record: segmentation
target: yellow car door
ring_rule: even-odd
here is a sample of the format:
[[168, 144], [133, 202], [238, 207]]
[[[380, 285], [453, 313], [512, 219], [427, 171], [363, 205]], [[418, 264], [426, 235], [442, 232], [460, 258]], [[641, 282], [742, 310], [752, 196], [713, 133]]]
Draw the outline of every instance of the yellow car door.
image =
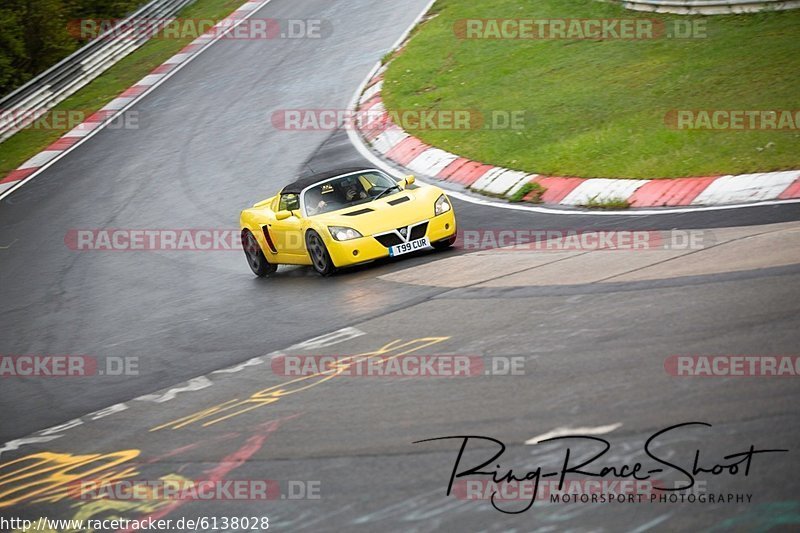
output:
[[280, 263], [297, 264], [309, 264], [308, 255], [305, 248], [303, 233], [303, 227], [299, 202], [299, 195], [291, 193], [281, 195], [275, 212], [267, 226], [268, 233], [276, 251], [276, 261]]

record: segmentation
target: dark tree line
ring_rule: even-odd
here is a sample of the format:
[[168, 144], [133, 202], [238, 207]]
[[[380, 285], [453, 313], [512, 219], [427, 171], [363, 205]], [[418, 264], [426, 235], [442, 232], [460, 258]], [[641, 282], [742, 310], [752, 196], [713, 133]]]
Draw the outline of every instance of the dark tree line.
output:
[[110, 19], [124, 17], [147, 0], [0, 0], [0, 96], [5, 95], [68, 55], [83, 43], [75, 33], [69, 31], [69, 23], [83, 18]]

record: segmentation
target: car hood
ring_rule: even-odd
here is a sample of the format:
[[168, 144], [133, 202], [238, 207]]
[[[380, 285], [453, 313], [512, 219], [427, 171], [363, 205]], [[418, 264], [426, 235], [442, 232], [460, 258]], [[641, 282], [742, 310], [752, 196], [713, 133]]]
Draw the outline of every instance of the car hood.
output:
[[429, 186], [421, 186], [411, 189], [407, 189], [373, 201], [328, 213], [309, 217], [310, 221], [327, 226], [345, 226], [355, 229], [365, 236], [380, 233], [432, 218], [434, 214], [434, 203], [443, 191], [437, 187]]

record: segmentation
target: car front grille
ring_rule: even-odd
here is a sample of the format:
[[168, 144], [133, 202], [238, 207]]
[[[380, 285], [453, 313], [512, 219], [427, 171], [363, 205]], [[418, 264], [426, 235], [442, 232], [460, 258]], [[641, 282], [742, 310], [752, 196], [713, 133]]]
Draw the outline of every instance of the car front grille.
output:
[[[387, 248], [401, 244], [408, 241], [419, 239], [425, 236], [428, 225], [427, 221], [411, 228], [407, 241], [402, 239], [397, 233], [394, 232], [373, 236], [379, 243]], [[402, 230], [406, 229], [407, 227], [396, 228], [396, 231], [402, 234]]]
[[408, 240], [415, 240], [424, 237], [427, 229], [428, 223], [426, 222], [411, 229], [411, 234]]
[[388, 248], [402, 243], [403, 242], [395, 233], [386, 234], [377, 236], [374, 237], [380, 244]]

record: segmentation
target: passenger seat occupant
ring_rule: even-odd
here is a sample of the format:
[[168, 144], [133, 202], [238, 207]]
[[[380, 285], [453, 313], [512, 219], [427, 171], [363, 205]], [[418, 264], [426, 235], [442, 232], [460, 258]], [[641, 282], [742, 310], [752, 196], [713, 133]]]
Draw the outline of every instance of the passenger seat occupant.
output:
[[314, 215], [319, 213], [323, 211], [327, 204], [322, 198], [321, 194], [316, 188], [308, 191], [307, 196], [305, 201], [307, 210], [310, 215]]

